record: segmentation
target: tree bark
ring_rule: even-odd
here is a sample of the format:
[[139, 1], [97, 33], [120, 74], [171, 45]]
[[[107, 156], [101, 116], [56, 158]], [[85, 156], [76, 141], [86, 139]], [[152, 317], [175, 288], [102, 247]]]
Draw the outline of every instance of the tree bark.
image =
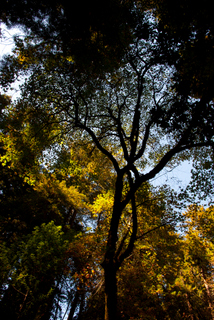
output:
[[118, 320], [117, 307], [117, 284], [116, 273], [116, 269], [114, 266], [108, 265], [105, 268], [105, 315], [104, 319], [107, 320]]

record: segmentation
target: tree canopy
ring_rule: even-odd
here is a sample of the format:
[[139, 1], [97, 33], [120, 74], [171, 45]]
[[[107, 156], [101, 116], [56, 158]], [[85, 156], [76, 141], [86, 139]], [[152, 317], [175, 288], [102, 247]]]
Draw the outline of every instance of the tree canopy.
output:
[[[3, 2], [1, 18], [8, 26], [18, 25], [25, 27], [26, 35], [24, 39], [15, 38], [15, 51], [2, 60], [0, 70], [2, 88], [7, 89], [18, 79], [24, 77], [20, 97], [13, 103], [5, 95], [1, 94], [1, 126], [2, 208], [6, 207], [9, 201], [5, 194], [12, 194], [9, 214], [6, 210], [3, 216], [2, 237], [3, 241], [11, 240], [12, 245], [3, 244], [3, 252], [13, 250], [14, 238], [20, 241], [20, 255], [16, 262], [10, 261], [5, 268], [13, 273], [12, 281], [3, 274], [3, 285], [9, 286], [2, 295], [1, 305], [7, 306], [9, 296], [15, 297], [18, 292], [24, 297], [21, 306], [28, 300], [31, 282], [43, 277], [41, 272], [34, 276], [30, 264], [34, 265], [34, 259], [27, 260], [36, 254], [29, 251], [31, 244], [41, 261], [49, 259], [52, 251], [56, 249], [56, 275], [54, 270], [44, 294], [51, 301], [41, 317], [48, 318], [57, 296], [60, 301], [59, 288], [70, 286], [69, 319], [74, 318], [78, 309], [81, 318], [88, 297], [93, 291], [100, 276], [103, 275], [105, 302], [104, 320], [113, 320], [132, 317], [126, 309], [123, 301], [127, 296], [122, 287], [123, 283], [131, 287], [137, 282], [132, 275], [132, 268], [137, 269], [141, 253], [136, 248], [145, 252], [145, 259], [140, 267], [144, 275], [143, 286], [147, 283], [153, 287], [146, 291], [141, 287], [138, 292], [145, 292], [145, 305], [151, 312], [151, 319], [170, 316], [175, 312], [168, 304], [169, 299], [175, 298], [174, 302], [183, 305], [176, 318], [184, 316], [191, 317], [196, 314], [195, 301], [202, 296], [201, 310], [209, 309], [204, 317], [213, 317], [212, 302], [208, 278], [211, 264], [212, 243], [207, 253], [207, 266], [201, 266], [184, 246], [204, 246], [194, 229], [189, 228], [185, 240], [177, 235], [172, 221], [177, 222], [178, 217], [163, 197], [159, 200], [161, 192], [169, 196], [167, 189], [156, 194], [149, 182], [167, 167], [172, 167], [186, 159], [193, 160], [197, 169], [198, 163], [205, 163], [199, 174], [195, 174], [190, 191], [196, 190], [198, 185], [202, 185], [204, 170], [209, 170], [212, 178], [212, 162], [214, 145], [213, 64], [213, 21], [210, 17], [209, 7], [203, 4], [199, 20], [198, 10], [191, 11], [190, 2], [180, 3], [174, 8], [170, 1], [105, 1], [102, 6], [97, 0], [81, 8], [82, 3], [71, 5], [67, 2], [44, 1], [40, 2], [22, 1], [18, 4], [13, 0]], [[146, 246], [150, 246], [149, 255], [141, 246], [140, 240], [151, 230], [155, 231]], [[22, 198], [32, 214], [26, 215], [14, 207]], [[189, 261], [194, 261], [201, 275], [194, 279], [194, 271], [188, 279]], [[45, 257], [37, 250], [49, 241], [55, 243]], [[22, 221], [23, 230], [27, 228], [24, 248], [22, 234], [13, 226]], [[190, 297], [194, 282], [203, 294], [196, 293], [195, 300]], [[92, 312], [96, 305], [102, 309], [100, 301], [91, 302], [87, 312]], [[147, 316], [136, 300], [138, 318]], [[53, 240], [41, 238], [44, 228], [53, 236]], [[36, 288], [30, 302], [36, 307], [37, 292]], [[146, 271], [151, 262], [154, 270], [147, 277]], [[68, 250], [62, 263], [61, 256], [67, 243]], [[89, 226], [94, 230], [88, 233], [86, 228], [81, 228], [81, 224]], [[100, 243], [98, 253], [93, 252], [96, 242]], [[21, 310], [14, 305], [14, 315]], [[45, 205], [33, 206], [38, 200]], [[157, 303], [160, 307], [155, 311], [152, 306]], [[84, 243], [85, 256], [80, 255]], [[22, 274], [24, 280], [15, 284]], [[187, 214], [187, 222], [193, 218]], [[131, 265], [124, 264], [129, 259]], [[185, 296], [187, 301], [184, 307]]]
[[75, 3], [66, 1], [51, 1], [47, 0], [41, 1], [21, 1], [18, 5], [17, 1], [3, 1], [1, 11], [1, 19], [9, 26], [21, 26], [35, 38], [48, 44], [54, 51], [69, 57], [75, 61], [78, 68], [82, 71], [86, 68], [95, 72], [99, 72], [104, 69], [109, 70], [118, 65], [123, 54], [132, 37], [130, 29], [134, 21], [131, 12], [131, 2], [127, 1], [123, 2], [117, 0], [111, 1], [99, 1], [95, 0], [88, 2], [80, 1]]

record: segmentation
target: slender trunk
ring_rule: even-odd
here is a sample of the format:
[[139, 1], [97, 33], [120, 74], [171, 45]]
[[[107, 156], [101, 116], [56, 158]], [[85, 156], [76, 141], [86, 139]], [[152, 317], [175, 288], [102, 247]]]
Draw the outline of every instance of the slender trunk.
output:
[[213, 307], [212, 294], [211, 294], [209, 286], [207, 282], [203, 268], [201, 270], [201, 274], [204, 284], [206, 292], [206, 295], [209, 308], [208, 306], [208, 308], [210, 312], [211, 318], [213, 320], [214, 320], [214, 312]]
[[80, 296], [79, 292], [77, 291], [73, 300], [72, 303], [71, 307], [67, 320], [72, 320], [77, 306], [79, 300], [79, 296]]
[[194, 315], [192, 307], [190, 302], [189, 297], [187, 293], [185, 293], [187, 303], [189, 314], [191, 320], [194, 320]]
[[85, 294], [83, 293], [80, 298], [80, 303], [78, 317], [78, 318], [76, 319], [81, 320], [84, 308], [85, 302]]

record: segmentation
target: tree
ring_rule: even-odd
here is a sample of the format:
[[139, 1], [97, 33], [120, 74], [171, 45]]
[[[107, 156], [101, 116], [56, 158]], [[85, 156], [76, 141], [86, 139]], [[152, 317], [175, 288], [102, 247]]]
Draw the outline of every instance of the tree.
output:
[[[105, 276], [105, 320], [112, 319], [118, 319], [117, 310], [117, 272], [123, 262], [132, 252], [136, 239], [137, 233], [138, 209], [136, 205], [136, 193], [140, 187], [152, 179], [168, 165], [191, 157], [192, 148], [203, 148], [210, 153], [213, 148], [213, 102], [208, 90], [202, 90], [195, 100], [190, 94], [190, 90], [179, 90], [185, 83], [182, 77], [178, 77], [176, 68], [179, 61], [179, 46], [176, 42], [168, 48], [164, 47], [165, 42], [158, 23], [152, 14], [145, 12], [140, 17], [139, 30], [147, 29], [147, 36], [134, 33], [135, 37], [131, 46], [118, 69], [106, 74], [101, 78], [88, 77], [87, 73], [76, 74], [72, 60], [66, 57], [58, 55], [43, 42], [41, 46], [31, 42], [18, 42], [14, 56], [6, 59], [2, 67], [2, 74], [6, 75], [1, 82], [6, 85], [9, 78], [10, 82], [18, 71], [27, 70], [30, 74], [23, 88], [22, 97], [16, 105], [16, 111], [26, 116], [31, 128], [36, 128], [37, 124], [43, 125], [55, 124], [59, 129], [59, 133], [65, 146], [68, 140], [75, 142], [75, 137], [79, 135], [84, 140], [91, 139], [98, 150], [109, 159], [116, 174], [112, 212], [105, 255], [102, 264]], [[118, 243], [118, 235], [121, 218], [127, 207], [131, 208], [127, 217], [132, 221], [132, 230], [129, 236], [123, 235], [124, 242]], [[37, 59], [35, 53], [42, 47], [41, 54]]]
[[[139, 228], [134, 250], [119, 270], [118, 275], [118, 301], [121, 319], [212, 319], [213, 305], [213, 206], [206, 209], [193, 205], [184, 213], [183, 218], [180, 222], [180, 227], [183, 231], [178, 233], [168, 219], [166, 207], [160, 206], [160, 199], [157, 195], [149, 199], [142, 205], [141, 210], [144, 210], [144, 214], [140, 216], [138, 222]], [[98, 287], [97, 291], [90, 297], [88, 307], [83, 315], [83, 319], [102, 319], [103, 301], [104, 292], [103, 288]], [[140, 199], [137, 196], [137, 203]], [[163, 224], [164, 220], [168, 224]], [[151, 212], [157, 213], [152, 215]]]
[[[118, 279], [118, 296], [119, 316], [123, 319], [128, 319], [131, 317], [134, 319], [144, 319], [149, 312], [154, 315], [158, 307], [157, 303], [158, 301], [156, 292], [158, 281], [156, 277], [158, 273], [163, 273], [163, 264], [169, 259], [171, 251], [167, 252], [166, 248], [172, 247], [172, 251], [177, 247], [176, 238], [172, 233], [174, 229], [173, 225], [176, 221], [171, 210], [169, 215], [170, 207], [165, 201], [166, 193], [155, 192], [154, 189], [149, 187], [149, 184], [145, 184], [138, 191], [136, 195], [136, 204], [139, 213], [138, 220], [138, 230], [134, 250], [125, 260], [124, 264], [119, 268], [117, 277]], [[83, 319], [103, 319], [105, 290], [103, 285], [104, 281], [104, 275], [102, 271], [100, 281], [93, 293], [89, 298], [87, 307], [83, 315]], [[130, 219], [131, 207], [128, 205], [122, 214], [118, 230], [118, 240], [117, 249], [120, 254], [124, 250], [124, 246], [128, 245], [132, 231], [131, 218]], [[110, 209], [105, 203], [103, 207], [102, 199], [98, 198], [94, 205], [94, 209], [99, 212], [107, 208], [102, 214], [103, 219], [97, 231], [99, 236], [101, 231], [101, 239], [107, 239], [111, 215], [111, 207], [114, 205], [112, 200]], [[161, 259], [162, 266], [156, 266], [156, 251], [164, 255]], [[169, 268], [172, 270], [173, 260], [175, 264], [175, 254], [174, 254]], [[101, 255], [100, 261], [102, 261], [102, 255], [105, 251], [103, 246], [103, 251]]]
[[[5, 320], [8, 316], [8, 305], [10, 305], [10, 314], [13, 319], [26, 319], [33, 318], [48, 319], [54, 307], [55, 297], [59, 292], [59, 286], [63, 272], [66, 275], [67, 260], [72, 257], [72, 253], [68, 249], [69, 243], [73, 241], [75, 236], [83, 229], [78, 218], [79, 211], [84, 211], [85, 207], [83, 203], [84, 196], [73, 186], [66, 187], [65, 182], [60, 181], [53, 175], [48, 175], [47, 172], [35, 172], [33, 169], [33, 176], [29, 176], [32, 168], [26, 167], [24, 173], [21, 161], [19, 163], [16, 157], [12, 158], [10, 156], [10, 161], [1, 163], [1, 170], [0, 183], [1, 187], [0, 208], [0, 212], [1, 266], [1, 280], [0, 285], [1, 291], [1, 314]], [[12, 150], [7, 150], [9, 155], [9, 151], [14, 151], [14, 147]], [[5, 151], [2, 146], [3, 156]], [[60, 232], [62, 228], [64, 232]]]
[[92, 75], [101, 73], [104, 71], [110, 71], [118, 65], [124, 53], [132, 38], [131, 27], [134, 22], [131, 12], [132, 3], [128, 1], [122, 2], [117, 0], [111, 1], [103, 1], [102, 4], [96, 0], [91, 1], [88, 4], [83, 1], [72, 3], [65, 1], [47, 1], [49, 0], [40, 1], [22, 0], [18, 6], [16, 1], [11, 0], [9, 1], [3, 1], [0, 16], [1, 20], [6, 23], [8, 27], [21, 26], [39, 42], [42, 42], [49, 46], [56, 52], [75, 61], [75, 66], [80, 72], [84, 72], [86, 67], [88, 73]]
[[214, 249], [213, 244], [213, 206], [206, 209], [205, 208], [194, 205], [193, 204], [185, 214], [186, 220], [187, 237], [186, 235], [188, 246], [190, 259], [192, 259], [192, 263], [195, 267], [202, 283], [204, 298], [206, 305], [207, 312], [210, 319], [214, 319], [213, 294], [213, 254]]
[[213, 177], [214, 173], [213, 166], [213, 153], [205, 152], [205, 156], [202, 158], [199, 157], [200, 150], [196, 150], [193, 162], [192, 174], [192, 178], [190, 183], [183, 192], [182, 194], [184, 194], [186, 199], [191, 203], [196, 203], [200, 204], [202, 202], [204, 206], [208, 205], [209, 207], [213, 202], [213, 194], [214, 190], [213, 185]]
[[[54, 281], [57, 281], [57, 277], [65, 256], [65, 252], [67, 244], [62, 236], [61, 227], [56, 227], [53, 221], [48, 224], [42, 224], [40, 228], [36, 227], [32, 234], [25, 238], [25, 242], [20, 243], [16, 251], [17, 259], [10, 272], [11, 281], [9, 281], [9, 287], [5, 292], [1, 301], [2, 318], [5, 319], [10, 315], [14, 319], [28, 319], [29, 315], [33, 319], [49, 319], [52, 304], [54, 289]], [[8, 301], [10, 303], [10, 307], [8, 311]], [[54, 254], [54, 260], [51, 258]]]
[[[47, 128], [43, 126], [39, 127], [34, 125], [30, 131], [28, 119], [19, 114], [20, 118], [12, 111], [14, 106], [9, 99], [5, 98], [1, 124], [1, 135], [0, 214], [1, 263], [0, 282], [1, 305], [2, 317], [6, 318], [8, 314], [8, 305], [10, 305], [11, 317], [22, 319], [33, 318], [47, 319], [51, 316], [60, 316], [61, 303], [67, 304], [71, 319], [74, 311], [80, 307], [79, 314], [83, 308], [86, 296], [94, 285], [92, 281], [95, 276], [94, 270], [96, 261], [91, 262], [93, 253], [96, 249], [96, 238], [85, 226], [88, 219], [93, 226], [94, 220], [92, 210], [92, 203], [98, 195], [111, 187], [114, 175], [108, 161], [88, 143], [75, 140], [75, 145], [71, 143], [67, 148], [56, 145], [56, 156], [42, 155], [41, 146], [47, 142]], [[39, 134], [35, 134], [34, 129], [39, 130]], [[51, 135], [52, 143], [55, 135]], [[103, 166], [98, 166], [101, 161]]]
[[169, 0], [153, 1], [139, 1], [143, 11], [145, 7], [148, 9], [152, 9], [159, 22], [159, 28], [163, 49], [167, 53], [166, 47], [177, 46], [179, 54], [176, 64], [177, 74], [176, 72], [177, 90], [196, 97], [207, 96], [208, 100], [213, 98], [212, 90], [214, 77], [213, 60], [213, 40], [214, 26], [209, 1], [205, 1], [202, 3], [193, 6], [191, 1], [181, 1], [174, 6]]

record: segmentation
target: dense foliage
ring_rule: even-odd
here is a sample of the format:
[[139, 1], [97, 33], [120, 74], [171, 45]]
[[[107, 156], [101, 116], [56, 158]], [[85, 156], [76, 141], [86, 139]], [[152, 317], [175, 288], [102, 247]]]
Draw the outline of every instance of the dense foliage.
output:
[[[1, 116], [0, 121], [0, 184], [1, 292], [0, 306], [3, 319], [10, 317], [14, 319], [103, 319], [107, 320], [126, 319], [213, 319], [213, 207], [205, 208], [193, 204], [182, 217], [175, 193], [167, 187], [152, 188], [150, 181], [167, 167], [172, 168], [186, 160], [192, 161], [194, 166], [192, 181], [179, 197], [194, 202], [196, 194], [201, 201], [209, 196], [212, 202], [213, 188], [214, 112], [213, 95], [213, 19], [207, 1], [193, 9], [189, 1], [182, 1], [175, 5], [168, 0], [158, 1], [93, 1], [83, 6], [81, 1], [75, 4], [65, 1], [21, 1], [7, 0], [2, 3], [0, 18], [10, 27], [17, 25], [24, 28], [25, 38], [16, 37], [14, 52], [1, 60], [0, 70], [2, 91], [0, 101]], [[12, 102], [5, 92], [21, 78], [20, 98]], [[176, 232], [178, 224], [183, 233]]]

